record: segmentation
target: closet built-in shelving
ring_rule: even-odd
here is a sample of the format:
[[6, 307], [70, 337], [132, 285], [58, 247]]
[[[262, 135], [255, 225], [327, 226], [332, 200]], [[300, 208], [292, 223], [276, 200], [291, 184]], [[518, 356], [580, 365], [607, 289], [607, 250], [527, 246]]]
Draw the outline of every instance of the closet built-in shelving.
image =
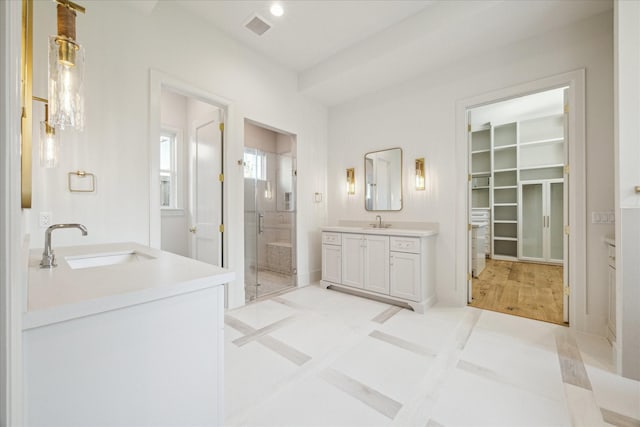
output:
[[[532, 246], [541, 245], [546, 248], [557, 247], [558, 237], [558, 226], [550, 230], [548, 214], [549, 207], [558, 200], [540, 200], [540, 206], [544, 205], [546, 210], [534, 215], [522, 215], [522, 186], [527, 184], [549, 182], [562, 183], [564, 171], [564, 116], [561, 114], [485, 127], [471, 131], [472, 208], [490, 209], [491, 257], [499, 259], [518, 259], [522, 257], [523, 246], [530, 253], [548, 253], [550, 249], [530, 251]], [[539, 233], [540, 224], [524, 224], [528, 218], [542, 219], [541, 225], [548, 228]], [[554, 261], [552, 256], [540, 257], [540, 261]], [[524, 256], [530, 260], [536, 257]]]

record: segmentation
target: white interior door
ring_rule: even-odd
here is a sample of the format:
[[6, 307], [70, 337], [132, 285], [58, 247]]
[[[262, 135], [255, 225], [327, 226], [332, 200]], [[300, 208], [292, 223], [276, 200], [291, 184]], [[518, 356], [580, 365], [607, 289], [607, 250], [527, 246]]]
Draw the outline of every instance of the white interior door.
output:
[[190, 229], [192, 236], [191, 253], [193, 258], [214, 265], [221, 266], [221, 237], [220, 226], [222, 222], [222, 183], [219, 178], [222, 165], [222, 146], [220, 122], [218, 118], [201, 124], [195, 127], [193, 156], [192, 161], [192, 225]]

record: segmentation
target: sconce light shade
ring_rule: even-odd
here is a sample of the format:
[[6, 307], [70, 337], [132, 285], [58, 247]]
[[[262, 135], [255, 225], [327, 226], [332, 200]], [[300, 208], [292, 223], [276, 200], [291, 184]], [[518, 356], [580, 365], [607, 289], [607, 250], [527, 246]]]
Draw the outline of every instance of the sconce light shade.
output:
[[346, 172], [347, 176], [347, 194], [351, 195], [355, 194], [355, 168], [348, 168]]
[[54, 128], [47, 123], [47, 121], [42, 121], [40, 124], [40, 166], [46, 168], [56, 168], [58, 161], [58, 154], [59, 146]]
[[416, 190], [425, 190], [425, 158], [417, 158], [415, 161], [415, 186]]
[[84, 8], [68, 0], [55, 0], [57, 4], [57, 23], [58, 35], [49, 37], [49, 83], [48, 94], [50, 109], [50, 125], [59, 129], [72, 128], [82, 131], [84, 124], [84, 95], [83, 90], [84, 68], [84, 49], [76, 40], [76, 28], [75, 24], [76, 12], [85, 13]]
[[49, 81], [48, 96], [50, 108], [50, 124], [59, 129], [72, 128], [82, 131], [84, 124], [84, 96], [83, 89], [84, 67], [84, 49], [76, 43], [57, 36], [51, 36], [49, 42]]

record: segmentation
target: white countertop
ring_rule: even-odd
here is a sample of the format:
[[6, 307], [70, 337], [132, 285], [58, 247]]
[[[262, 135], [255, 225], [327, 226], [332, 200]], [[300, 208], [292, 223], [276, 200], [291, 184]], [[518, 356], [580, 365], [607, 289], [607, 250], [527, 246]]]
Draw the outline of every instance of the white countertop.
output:
[[[29, 262], [28, 295], [27, 310], [23, 315], [23, 329], [28, 329], [164, 298], [224, 284], [235, 280], [235, 273], [225, 269], [173, 254], [134, 243], [114, 243], [110, 244], [54, 248], [58, 266], [51, 269], [41, 269], [39, 265], [42, 255], [42, 249], [31, 250]], [[115, 253], [132, 250], [152, 258], [129, 263], [79, 269], [72, 269], [64, 257], [83, 255]]]
[[396, 236], [405, 236], [426, 237], [438, 235], [438, 231], [427, 229], [409, 229], [395, 228], [391, 227], [387, 228], [359, 227], [355, 226], [323, 226], [320, 230], [330, 232], [354, 233], [363, 234], [372, 234]]

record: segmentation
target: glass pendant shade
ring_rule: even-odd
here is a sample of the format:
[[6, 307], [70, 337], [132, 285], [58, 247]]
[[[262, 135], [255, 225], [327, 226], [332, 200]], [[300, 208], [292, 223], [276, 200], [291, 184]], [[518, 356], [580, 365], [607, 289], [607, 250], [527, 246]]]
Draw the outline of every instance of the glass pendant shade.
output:
[[50, 114], [49, 124], [58, 129], [74, 128], [81, 131], [84, 126], [84, 95], [83, 90], [84, 68], [84, 48], [78, 44], [63, 36], [50, 36], [49, 41], [49, 83], [48, 94]]
[[45, 121], [40, 122], [40, 166], [46, 168], [56, 168], [58, 161], [58, 155], [59, 147], [54, 128]]

